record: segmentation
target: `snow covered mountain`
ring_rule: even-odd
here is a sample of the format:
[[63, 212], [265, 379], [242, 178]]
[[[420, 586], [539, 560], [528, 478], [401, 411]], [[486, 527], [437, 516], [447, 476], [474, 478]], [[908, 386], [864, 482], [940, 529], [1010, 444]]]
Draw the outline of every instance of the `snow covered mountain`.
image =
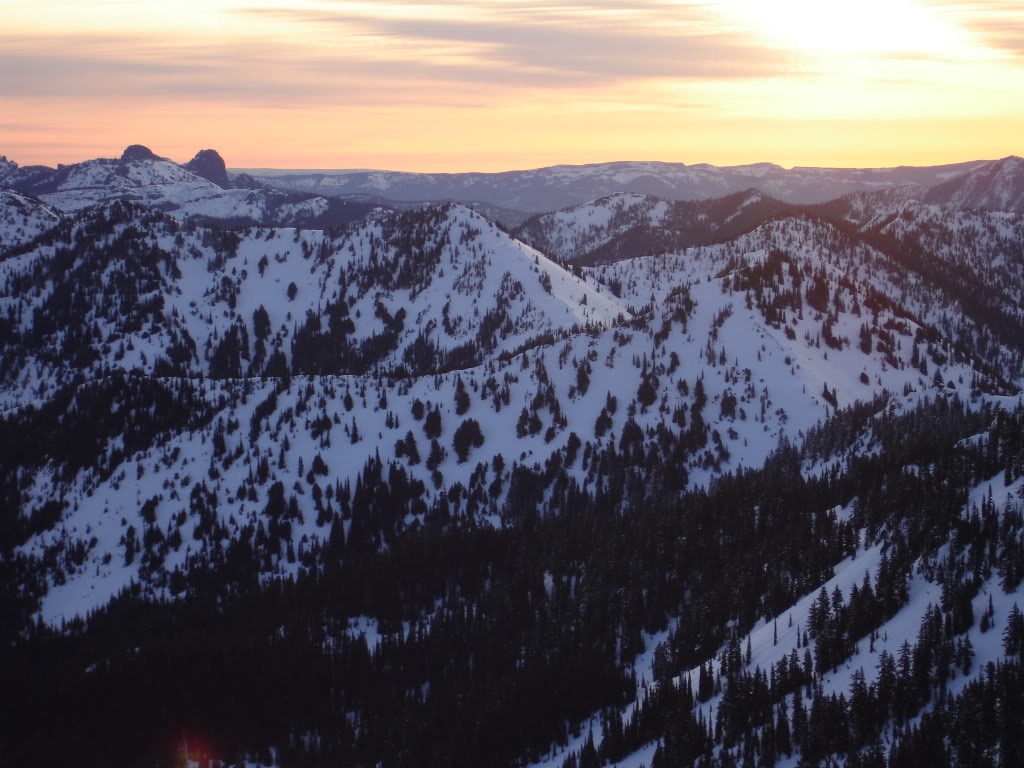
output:
[[58, 210], [74, 213], [97, 204], [116, 200], [137, 201], [180, 218], [200, 218], [234, 225], [255, 224], [335, 226], [363, 217], [374, 205], [328, 199], [308, 194], [288, 194], [267, 189], [252, 180], [236, 179], [233, 184], [228, 180], [223, 160], [214, 150], [202, 150], [189, 163], [182, 165], [158, 156], [144, 146], [132, 145], [117, 159], [98, 159], [52, 169], [36, 166], [21, 168], [4, 158], [0, 166], [0, 186], [37, 197]]
[[983, 209], [1024, 213], [1024, 159], [1012, 156], [981, 166], [932, 188], [924, 198], [926, 202], [948, 205], [960, 209]]
[[[252, 228], [230, 232], [182, 227], [177, 220], [132, 202], [94, 207], [30, 251], [6, 260], [0, 268], [10, 287], [1, 301], [13, 334], [4, 352], [9, 386], [3, 398], [40, 398], [52, 382], [74, 374], [90, 379], [118, 371], [142, 370], [163, 375], [233, 377], [247, 375], [385, 373], [391, 376], [416, 375], [477, 365], [544, 337], [595, 324], [606, 325], [623, 311], [618, 301], [497, 229], [494, 225], [466, 208], [445, 206], [399, 213], [381, 213], [335, 237], [320, 230]], [[61, 354], [74, 340], [74, 358]]]
[[18, 248], [31, 242], [59, 225], [63, 218], [61, 213], [39, 200], [8, 190], [1, 190], [0, 195], [0, 259]]
[[752, 188], [723, 198], [695, 201], [671, 201], [630, 193], [610, 195], [581, 205], [531, 218], [514, 230], [517, 236], [546, 252], [565, 260], [580, 264], [614, 261], [623, 258], [682, 250], [694, 246], [727, 241], [752, 230], [772, 217], [798, 211], [800, 207], [778, 201]]
[[328, 196], [369, 195], [396, 201], [478, 201], [520, 211], [541, 212], [556, 210], [622, 191], [674, 200], [698, 200], [721, 197], [752, 188], [789, 203], [819, 203], [856, 191], [912, 184], [930, 187], [981, 166], [982, 161], [930, 167], [907, 167], [876, 169], [783, 168], [769, 163], [725, 167], [654, 162], [614, 162], [577, 166], [563, 165], [530, 170], [493, 173], [423, 174], [380, 171], [250, 172], [270, 186]]
[[[982, 323], [964, 314], [944, 330], [950, 300], [935, 283], [901, 281], [902, 266], [865, 242], [849, 241], [833, 225], [798, 217], [772, 221], [729, 243], [621, 261], [586, 272], [566, 270], [463, 207], [447, 206], [380, 214], [334, 238], [317, 231], [251, 229], [229, 234], [180, 227], [174, 219], [135, 205], [118, 203], [93, 210], [37, 248], [0, 264], [8, 341], [2, 359], [5, 410], [50, 400], [55, 382], [68, 382], [97, 397], [123, 374], [217, 379], [217, 385], [187, 385], [190, 395], [222, 415], [203, 429], [172, 440], [177, 459], [129, 483], [122, 462], [142, 460], [106, 445], [95, 468], [68, 485], [66, 471], [41, 474], [25, 493], [26, 510], [65, 498], [60, 525], [27, 545], [26, 553], [99, 527], [112, 502], [137, 531], [146, 527], [131, 499], [158, 498], [169, 476], [189, 477], [188, 463], [223, 464], [209, 490], [221, 510], [219, 522], [245, 518], [274, 475], [239, 493], [254, 460], [284, 438], [300, 463], [319, 455], [334, 469], [333, 482], [350, 483], [374, 455], [398, 459], [422, 454], [407, 421], [415, 400], [435, 405], [445, 425], [430, 440], [454, 434], [451, 425], [469, 412], [487, 440], [486, 466], [498, 455], [530, 456], [540, 467], [565, 450], [564, 438], [574, 433], [587, 454], [606, 434], [635, 433], [641, 449], [670, 416], [686, 446], [673, 448], [691, 483], [705, 482], [725, 467], [758, 466], [784, 434], [793, 440], [839, 404], [919, 387], [948, 387], [968, 397], [983, 376], [997, 383], [1003, 371], [1017, 372], [998, 387], [1019, 385], [1020, 343], [984, 335]], [[47, 598], [53, 618], [84, 606], [81, 589], [97, 590], [96, 565], [111, 562], [108, 590], [94, 593], [102, 603], [140, 567], [127, 568], [116, 526]], [[441, 445], [438, 461], [409, 464], [409, 476], [435, 488], [427, 500], [457, 484], [472, 488], [475, 468]], [[324, 516], [306, 499], [298, 507], [308, 526], [294, 528], [289, 545], [326, 536]], [[310, 399], [321, 402], [319, 416], [282, 429], [276, 413], [307, 410]], [[1023, 241], [1019, 220], [990, 234], [1011, 251]], [[296, 392], [265, 376], [318, 376]], [[173, 496], [156, 506], [161, 530], [176, 516]], [[251, 431], [224, 442], [223, 424], [253, 423]], [[500, 490], [489, 499], [487, 515], [502, 516], [506, 494]], [[702, 400], [712, 407], [696, 434], [692, 422]], [[1019, 285], [1020, 261], [1003, 264], [1009, 283]], [[515, 462], [493, 476], [497, 488], [508, 486]], [[334, 451], [324, 451], [336, 424], [344, 436]], [[271, 413], [258, 413], [256, 400], [274, 404]], [[260, 428], [265, 417], [279, 424], [270, 434]], [[977, 269], [980, 264], [956, 262], [955, 269]]]
[[[833, 262], [836, 270], [856, 277], [918, 317], [924, 318], [964, 348], [977, 344], [989, 349], [1004, 344], [1020, 353], [1016, 341], [1024, 332], [1024, 319], [1019, 311], [1024, 299], [1024, 221], [1019, 214], [975, 210], [961, 211], [920, 202], [921, 188], [905, 187], [867, 193], [856, 193], [818, 206], [792, 206], [751, 191], [712, 201], [674, 202], [629, 194], [615, 195], [554, 213], [535, 216], [515, 231], [519, 237], [561, 260], [579, 264], [608, 264], [630, 257], [679, 253], [698, 247], [790, 250], [794, 241], [814, 248], [821, 263]], [[1013, 371], [1018, 362], [999, 362]], [[603, 268], [596, 273], [614, 274], [616, 270]]]
[[[896, 763], [924, 747], [965, 755], [964, 713], [973, 701], [999, 701], [1010, 719], [1021, 704], [999, 697], [1020, 671], [1017, 620], [1024, 457], [1024, 216], [922, 203], [922, 187], [884, 188], [813, 206], [789, 204], [752, 189], [711, 201], [677, 202], [624, 191], [530, 220], [512, 235], [467, 206], [446, 203], [378, 211], [336, 229], [231, 224], [224, 198], [183, 191], [221, 189], [217, 159], [201, 152], [191, 170], [133, 149], [126, 158], [70, 169], [50, 191], [2, 193], [0, 227], [0, 639], [8, 650], [1, 677], [23, 704], [0, 732], [14, 753], [63, 762], [62, 743], [94, 743], [106, 762], [171, 760], [185, 737], [225, 760], [264, 764], [651, 765], [878, 761]], [[1008, 759], [1015, 747], [993, 718], [990, 731], [970, 737]], [[163, 693], [151, 705], [123, 695], [141, 678]], [[66, 739], [44, 738], [49, 722], [70, 723]]]

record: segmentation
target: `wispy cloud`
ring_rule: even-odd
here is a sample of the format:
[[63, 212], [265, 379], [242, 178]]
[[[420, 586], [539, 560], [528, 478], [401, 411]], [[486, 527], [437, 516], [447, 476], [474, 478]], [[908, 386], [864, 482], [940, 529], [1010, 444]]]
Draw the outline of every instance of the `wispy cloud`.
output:
[[[148, 0], [54, 0], [61, 12], [17, 0], [0, 34], [0, 148], [61, 140], [70, 148], [94, 125], [91, 141], [145, 140], [157, 132], [164, 140], [208, 144], [212, 132], [256, 154], [301, 136], [303, 151], [358, 157], [451, 156], [498, 147], [517, 156], [561, 158], [559, 147], [594, 158], [652, 154], [645, 148], [721, 145], [728, 162], [783, 158], [742, 145], [795, 147], [790, 155], [805, 165], [812, 159], [796, 155], [800, 147], [832, 141], [809, 127], [814, 120], [919, 120], [981, 115], [1004, 126], [1018, 124], [1024, 111], [1011, 96], [1024, 88], [1024, 15], [1017, 0], [867, 0], [834, 17], [828, 6], [808, 0], [554, 0], [177, 0], [172, 4]], [[47, 125], [46, 131], [18, 125], [20, 120]], [[778, 126], [769, 146], [763, 127]]]
[[719, 29], [690, 12], [659, 5], [622, 15], [601, 12], [601, 6], [588, 6], [590, 13], [577, 16], [574, 9], [559, 8], [546, 11], [520, 6], [482, 18], [435, 17], [411, 18], [390, 14], [360, 14], [346, 4], [337, 9], [297, 10], [282, 8], [252, 8], [246, 14], [314, 27], [327, 27], [368, 40], [387, 41], [383, 47], [368, 46], [368, 55], [381, 60], [415, 60], [430, 72], [462, 79], [562, 85], [589, 85], [640, 78], [758, 78], [791, 74], [790, 56], [758, 46], [749, 37]]
[[1017, 0], [978, 0], [970, 2], [959, 0], [925, 0], [927, 4], [960, 26], [976, 34], [982, 43], [994, 49], [1009, 52], [1018, 56], [1024, 56], [1024, 6]]
[[453, 102], [462, 106], [487, 106], [525, 91], [594, 90], [640, 81], [659, 80], [757, 79], [784, 76], [793, 72], [792, 56], [756, 45], [752, 39], [722, 24], [701, 5], [640, 2], [625, 10], [612, 3], [595, 0], [546, 7], [532, 2], [477, 4], [311, 2], [302, 6], [253, 5], [224, 12], [241, 23], [212, 39], [208, 31], [191, 38], [164, 35], [159, 29], [141, 29], [129, 35], [60, 31], [0, 35], [0, 91], [0, 97], [180, 98], [213, 102], [226, 99], [247, 103], [314, 104], [325, 100], [355, 104]]
[[231, 102], [247, 104], [295, 105], [331, 101], [357, 101], [361, 103], [386, 103], [393, 98], [411, 98], [417, 92], [397, 76], [403, 73], [400, 64], [385, 62], [375, 65], [358, 60], [340, 61], [314, 53], [297, 57], [290, 45], [251, 41], [229, 41], [213, 49], [206, 45], [174, 43], [158, 36], [142, 36], [127, 40], [116, 37], [35, 38], [0, 36], [0, 69], [6, 76], [0, 79], [0, 98], [105, 101], [137, 101], [141, 103], [171, 99], [195, 102]]

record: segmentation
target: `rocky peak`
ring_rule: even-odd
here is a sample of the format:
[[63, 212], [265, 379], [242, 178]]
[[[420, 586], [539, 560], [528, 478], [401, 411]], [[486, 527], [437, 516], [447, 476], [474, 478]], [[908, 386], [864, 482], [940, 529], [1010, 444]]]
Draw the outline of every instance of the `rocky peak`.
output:
[[193, 159], [183, 166], [189, 171], [225, 189], [232, 187], [228, 177], [224, 160], [215, 149], [203, 149], [198, 152]]
[[0, 179], [2, 179], [9, 174], [16, 170], [18, 166], [15, 162], [8, 160], [6, 156], [0, 154]]
[[162, 159], [156, 155], [148, 148], [142, 145], [135, 144], [127, 147], [122, 154], [121, 158], [121, 162], [154, 161]]

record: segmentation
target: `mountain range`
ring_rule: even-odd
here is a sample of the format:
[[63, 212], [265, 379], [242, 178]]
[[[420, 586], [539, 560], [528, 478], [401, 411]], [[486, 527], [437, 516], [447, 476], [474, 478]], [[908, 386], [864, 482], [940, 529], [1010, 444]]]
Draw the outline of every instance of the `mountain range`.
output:
[[558, 210], [611, 194], [627, 192], [669, 200], [697, 201], [719, 198], [752, 189], [791, 204], [819, 204], [856, 192], [899, 188], [928, 202], [958, 207], [1020, 212], [1024, 203], [1024, 159], [1013, 156], [994, 161], [975, 161], [928, 167], [866, 168], [785, 168], [769, 163], [720, 167], [710, 165], [655, 162], [617, 162], [492, 173], [437, 174], [355, 170], [302, 171], [251, 169], [229, 173], [219, 153], [211, 149], [200, 150], [192, 160], [180, 165], [159, 156], [143, 145], [132, 145], [117, 159], [88, 161], [53, 169], [41, 166], [22, 167], [0, 155], [0, 187], [47, 198], [63, 209], [77, 209], [106, 199], [135, 199], [182, 216], [209, 217], [234, 223], [297, 224], [305, 226], [335, 225], [359, 218], [374, 204], [392, 208], [427, 202], [463, 202], [514, 226], [533, 213]]
[[[1006, 766], [1023, 757], [1020, 586], [1024, 573], [1024, 217], [1020, 158], [933, 168], [848, 171], [623, 163], [494, 175], [326, 174], [307, 190], [296, 177], [232, 174], [212, 149], [179, 166], [136, 144], [119, 157], [52, 169], [0, 166], [0, 665], [4, 689], [18, 704], [0, 726], [0, 753], [21, 764], [442, 765], [598, 766], [863, 764], [967, 763], [981, 753]], [[487, 218], [487, 207], [535, 213], [510, 227]]]
[[[929, 189], [941, 184], [949, 184], [947, 196], [960, 187], [954, 181], [971, 172], [984, 170], [995, 178], [1007, 173], [1006, 165], [1019, 168], [1020, 158], [1009, 158], [993, 163], [979, 161], [930, 167], [910, 167], [866, 169], [808, 168], [796, 167], [788, 170], [770, 163], [725, 167], [656, 162], [618, 162], [493, 173], [420, 174], [379, 171], [278, 171], [271, 174], [257, 170], [249, 171], [263, 182], [281, 188], [327, 196], [361, 196], [398, 201], [460, 201], [479, 202], [525, 212], [553, 211], [613, 193], [630, 192], [672, 200], [699, 200], [722, 197], [752, 188], [792, 204], [821, 203], [853, 192], [907, 186]], [[987, 188], [966, 202], [975, 207], [984, 206]], [[1020, 179], [1008, 181], [1009, 188], [1020, 189]]]
[[158, 156], [142, 145], [131, 145], [117, 159], [96, 159], [53, 169], [40, 166], [22, 167], [0, 156], [0, 188], [37, 197], [63, 212], [74, 213], [96, 204], [118, 200], [133, 200], [181, 218], [205, 219], [231, 225], [262, 224], [313, 226], [335, 226], [360, 218], [374, 207], [366, 204], [270, 189], [250, 177], [238, 174], [229, 179], [222, 159], [215, 150], [202, 150], [187, 164], [179, 164]]

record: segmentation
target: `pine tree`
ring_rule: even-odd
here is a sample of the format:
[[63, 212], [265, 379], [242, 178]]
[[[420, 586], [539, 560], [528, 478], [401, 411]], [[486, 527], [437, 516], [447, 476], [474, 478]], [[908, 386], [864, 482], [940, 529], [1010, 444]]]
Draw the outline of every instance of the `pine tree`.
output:
[[1014, 603], [1008, 616], [1003, 638], [1003, 642], [1004, 652], [1009, 656], [1014, 655], [1021, 656], [1024, 645], [1024, 617], [1017, 603]]

